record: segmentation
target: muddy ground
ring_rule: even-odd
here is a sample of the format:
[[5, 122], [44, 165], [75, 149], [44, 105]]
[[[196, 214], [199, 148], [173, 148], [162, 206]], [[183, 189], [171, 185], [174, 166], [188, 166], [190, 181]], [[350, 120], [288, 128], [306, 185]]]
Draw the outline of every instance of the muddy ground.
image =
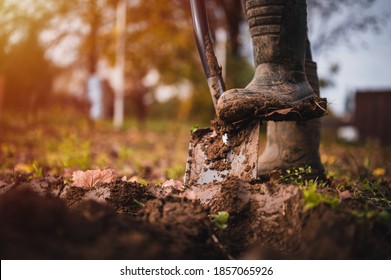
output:
[[[391, 149], [372, 144], [343, 144], [325, 133], [321, 145], [322, 162], [325, 168], [326, 180], [313, 182], [313, 189], [302, 180], [285, 180], [287, 174], [276, 174], [251, 183], [228, 178], [223, 184], [211, 184], [201, 187], [183, 188], [181, 183], [172, 185], [163, 183], [168, 179], [183, 180], [190, 136], [189, 125], [176, 122], [149, 121], [141, 128], [131, 125], [119, 131], [104, 123], [91, 124], [73, 114], [65, 114], [62, 107], [60, 112], [47, 114], [29, 121], [11, 116], [0, 123], [0, 259], [385, 259], [391, 259]], [[108, 183], [97, 185], [91, 188], [77, 187], [72, 178], [73, 171], [95, 170], [113, 168], [118, 175]], [[222, 225], [216, 223], [215, 215], [222, 211], [229, 214], [228, 222]], [[265, 142], [262, 134], [261, 144]]]
[[[361, 217], [351, 213], [362, 208], [364, 202], [352, 197], [342, 197], [339, 205], [334, 210], [329, 204], [323, 203], [306, 211], [303, 210], [303, 193], [299, 186], [273, 182], [259, 182], [249, 183], [231, 179], [221, 184], [215, 184], [183, 190], [159, 185], [148, 185], [125, 181], [119, 177], [111, 183], [99, 185], [90, 189], [76, 187], [62, 178], [49, 176], [36, 178], [20, 173], [2, 173], [0, 177], [0, 259], [391, 259], [391, 229], [390, 216], [387, 211], [381, 211], [371, 217]], [[210, 217], [220, 211], [227, 211], [230, 215], [226, 229], [218, 229]], [[321, 191], [334, 191], [326, 188]]]

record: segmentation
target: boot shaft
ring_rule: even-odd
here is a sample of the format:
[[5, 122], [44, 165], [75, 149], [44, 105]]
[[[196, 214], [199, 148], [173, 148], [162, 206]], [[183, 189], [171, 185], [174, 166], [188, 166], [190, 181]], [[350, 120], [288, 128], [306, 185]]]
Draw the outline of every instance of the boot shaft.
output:
[[307, 23], [306, 4], [306, 0], [245, 0], [245, 9], [254, 48], [255, 65], [257, 66], [262, 63], [274, 63], [281, 64], [287, 67], [291, 70], [304, 71], [304, 63], [306, 40], [306, 29]]
[[317, 63], [313, 61], [312, 55], [311, 44], [307, 35], [306, 44], [306, 48], [305, 57], [306, 55], [305, 64], [305, 73], [306, 77], [316, 96], [320, 97], [320, 88], [319, 79], [317, 71]]
[[[276, 169], [289, 169], [294, 167], [311, 166], [314, 176], [324, 177], [324, 168], [321, 162], [319, 151], [320, 139], [320, 132], [321, 124], [319, 119], [315, 119], [302, 122], [273, 122], [269, 121], [267, 124], [267, 144], [265, 149], [258, 162], [258, 174], [267, 174]], [[317, 64], [310, 59], [306, 59], [305, 64], [305, 73], [308, 80], [316, 95], [319, 96], [319, 81], [317, 73]], [[311, 51], [307, 47], [307, 58], [310, 57]]]
[[307, 59], [305, 62], [305, 71], [307, 79], [313, 90], [315, 95], [316, 94], [319, 98], [320, 94], [320, 91], [319, 80], [317, 72], [317, 64], [313, 61]]

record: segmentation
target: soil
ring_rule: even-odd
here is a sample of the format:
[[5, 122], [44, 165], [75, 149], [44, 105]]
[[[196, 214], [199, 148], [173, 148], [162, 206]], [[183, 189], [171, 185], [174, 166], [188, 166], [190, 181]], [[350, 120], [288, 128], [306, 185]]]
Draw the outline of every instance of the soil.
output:
[[[353, 200], [342, 201], [339, 209], [335, 210], [325, 205], [303, 212], [302, 194], [298, 186], [290, 185], [265, 183], [251, 184], [235, 179], [231, 179], [220, 185], [210, 186], [204, 186], [201, 191], [197, 191], [201, 203], [209, 206], [212, 214], [223, 210], [230, 213], [229, 230], [217, 232], [217, 236], [233, 256], [248, 259], [366, 259], [390, 258], [390, 234], [391, 226], [388, 222], [360, 219], [355, 218], [350, 212], [358, 202]], [[214, 192], [209, 191], [214, 188]]]
[[224, 161], [230, 149], [228, 145], [224, 144], [222, 138], [222, 134], [217, 134], [214, 130], [208, 129], [203, 129], [192, 134], [192, 140], [194, 147], [200, 144], [200, 149], [202, 150], [206, 157], [205, 163], [215, 170], [219, 171], [223, 171], [229, 168], [229, 163]]
[[[359, 218], [351, 214], [351, 210], [361, 206], [361, 201], [352, 198], [342, 200], [337, 210], [324, 204], [303, 212], [303, 197], [299, 186], [266, 182], [250, 183], [230, 178], [222, 183], [190, 188], [184, 191], [162, 189], [161, 185], [143, 185], [118, 179], [108, 184], [99, 185], [90, 189], [75, 187], [65, 183], [63, 177], [42, 177], [34, 180], [25, 175], [14, 172], [0, 175], [0, 254], [2, 259], [232, 259], [280, 259], [391, 259], [391, 227], [388, 220]], [[230, 215], [227, 228], [218, 231], [210, 217], [220, 211], [227, 211]]]
[[256, 170], [257, 166], [260, 132], [261, 123], [253, 122], [242, 123], [241, 126], [219, 126], [219, 120], [213, 120], [214, 128], [200, 129], [192, 132], [186, 171], [186, 184], [191, 185], [202, 184], [224, 180], [225, 177], [234, 176], [249, 181], [256, 179]]
[[[323, 163], [328, 171], [326, 185], [318, 188], [317, 193], [339, 195], [340, 203], [335, 209], [325, 202], [304, 212], [303, 184], [281, 180], [281, 174], [274, 173], [256, 181], [234, 179], [228, 176], [222, 182], [199, 186], [189, 185], [186, 189], [176, 180], [172, 185], [163, 183], [167, 178], [182, 179], [188, 144], [188, 126], [151, 126], [143, 131], [133, 128], [123, 131], [115, 131], [99, 124], [92, 128], [73, 116], [65, 123], [62, 113], [60, 118], [38, 119], [30, 124], [17, 119], [1, 126], [0, 143], [0, 258], [6, 259], [272, 259], [391, 259], [391, 179], [390, 150], [373, 144], [360, 146], [343, 145], [332, 138], [322, 144]], [[118, 175], [112, 182], [89, 188], [72, 186], [72, 171], [104, 169], [108, 167], [115, 169]], [[229, 219], [224, 230], [213, 222], [213, 216], [222, 211], [229, 212]], [[233, 131], [244, 123], [231, 125]]]
[[[216, 259], [227, 258], [213, 238], [213, 226], [204, 207], [184, 198], [172, 197], [160, 199], [152, 194], [152, 188], [133, 183], [119, 183], [118, 181], [88, 190], [74, 187], [66, 188], [59, 196], [41, 186], [42, 191], [37, 192], [38, 187], [33, 185], [26, 177], [21, 176], [14, 182], [11, 190], [4, 191], [0, 197], [0, 243], [2, 259]], [[57, 183], [63, 180], [57, 177]], [[102, 194], [109, 195], [102, 199]]]

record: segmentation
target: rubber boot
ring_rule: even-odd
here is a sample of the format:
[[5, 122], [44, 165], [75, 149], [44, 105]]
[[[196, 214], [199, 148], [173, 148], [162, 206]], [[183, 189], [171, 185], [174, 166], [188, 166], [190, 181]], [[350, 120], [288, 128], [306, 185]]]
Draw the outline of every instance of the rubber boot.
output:
[[[286, 170], [299, 167], [310, 166], [312, 171], [309, 177], [324, 177], [324, 169], [321, 161], [319, 152], [320, 136], [320, 119], [313, 119], [313, 120], [293, 122], [275, 122], [269, 121], [267, 127], [267, 142], [266, 147], [259, 159], [258, 164], [258, 175], [270, 174], [272, 170]], [[319, 96], [319, 83], [316, 63], [308, 59], [305, 64], [306, 68], [306, 74], [309, 82], [317, 96]]]
[[253, 44], [256, 69], [253, 79], [244, 89], [232, 89], [223, 93], [217, 104], [217, 115], [223, 122], [231, 123], [253, 118], [269, 120], [298, 120], [319, 117], [325, 113], [325, 101], [317, 98], [307, 80], [304, 71], [307, 20], [306, 9], [306, 0], [245, 0], [245, 6], [247, 19]]

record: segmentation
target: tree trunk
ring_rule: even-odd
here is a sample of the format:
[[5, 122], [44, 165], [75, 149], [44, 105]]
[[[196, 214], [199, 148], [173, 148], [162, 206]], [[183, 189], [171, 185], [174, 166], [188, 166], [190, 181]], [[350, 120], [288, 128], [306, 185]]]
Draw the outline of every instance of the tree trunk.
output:
[[6, 80], [5, 75], [0, 73], [0, 120], [1, 120], [3, 112], [3, 105], [5, 90], [5, 84]]
[[122, 0], [117, 3], [117, 20], [116, 24], [117, 34], [116, 57], [115, 74], [115, 81], [114, 88], [115, 92], [114, 111], [114, 117], [113, 122], [115, 127], [120, 127], [123, 125], [124, 115], [124, 102], [125, 80], [124, 74], [125, 72], [125, 38], [126, 16], [126, 1]]

